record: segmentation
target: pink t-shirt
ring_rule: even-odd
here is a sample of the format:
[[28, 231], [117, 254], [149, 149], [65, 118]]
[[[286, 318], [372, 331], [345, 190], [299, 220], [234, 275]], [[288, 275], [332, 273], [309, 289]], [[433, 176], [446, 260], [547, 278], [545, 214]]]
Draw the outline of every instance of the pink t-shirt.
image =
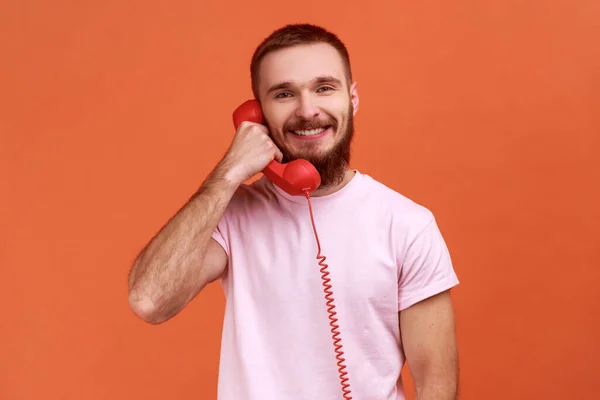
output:
[[[226, 297], [218, 387], [218, 400], [325, 400], [342, 399], [342, 391], [317, 254], [317, 248], [306, 197], [291, 197], [263, 177], [250, 185], [241, 185], [212, 237], [222, 245], [229, 257], [228, 268], [221, 281]], [[358, 400], [405, 400], [400, 374], [405, 360], [401, 345], [398, 312], [428, 297], [459, 284], [446, 245], [431, 212], [366, 175], [355, 170], [355, 176], [344, 188], [331, 195], [311, 199], [317, 231], [329, 270], [352, 399]]]

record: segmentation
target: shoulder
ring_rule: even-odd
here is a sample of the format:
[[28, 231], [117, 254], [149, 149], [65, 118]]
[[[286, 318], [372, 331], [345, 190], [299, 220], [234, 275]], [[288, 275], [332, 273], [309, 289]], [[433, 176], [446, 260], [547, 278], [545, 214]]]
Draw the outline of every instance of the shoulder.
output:
[[229, 202], [225, 212], [224, 217], [229, 217], [241, 214], [246, 214], [250, 211], [266, 207], [277, 201], [277, 197], [270, 186], [266, 181], [266, 179], [262, 178], [250, 183], [243, 183], [237, 188]]
[[276, 196], [264, 177], [250, 183], [244, 183], [239, 186], [233, 196], [230, 202], [236, 203], [259, 202], [271, 200]]
[[364, 195], [366, 201], [376, 207], [398, 228], [416, 233], [423, 230], [432, 223], [435, 219], [433, 212], [428, 208], [385, 184], [368, 175], [363, 175]]

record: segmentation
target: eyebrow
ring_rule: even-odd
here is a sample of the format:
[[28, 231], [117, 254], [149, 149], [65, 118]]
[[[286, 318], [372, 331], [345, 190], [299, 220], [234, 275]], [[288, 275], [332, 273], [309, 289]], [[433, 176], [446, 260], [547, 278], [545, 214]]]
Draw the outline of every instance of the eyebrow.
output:
[[[332, 76], [321, 76], [312, 80], [310, 84], [319, 84], [328, 83], [335, 84], [341, 86], [342, 82], [338, 79]], [[277, 90], [283, 89], [287, 89], [293, 86], [293, 82], [287, 81], [272, 85], [267, 92], [267, 94]]]

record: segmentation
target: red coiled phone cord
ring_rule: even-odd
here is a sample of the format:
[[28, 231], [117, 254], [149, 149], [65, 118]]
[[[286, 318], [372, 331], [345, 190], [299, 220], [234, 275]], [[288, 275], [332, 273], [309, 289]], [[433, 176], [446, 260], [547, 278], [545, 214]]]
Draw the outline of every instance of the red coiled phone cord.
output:
[[320, 260], [318, 264], [322, 267], [320, 270], [322, 277], [328, 313], [329, 313], [330, 326], [332, 327], [331, 331], [333, 335], [335, 351], [342, 389], [344, 394], [343, 398], [348, 400], [351, 399], [349, 386], [347, 374], [349, 374], [344, 370], [348, 367], [344, 364], [345, 359], [343, 357], [344, 353], [342, 349], [340, 334], [338, 328], [336, 315], [333, 294], [331, 290], [330, 278], [328, 278], [329, 273], [327, 270], [328, 266], [325, 262], [326, 258], [324, 255], [321, 255], [321, 248], [317, 232], [309, 193], [304, 192], [308, 202], [311, 220], [315, 236], [318, 249], [317, 259]]

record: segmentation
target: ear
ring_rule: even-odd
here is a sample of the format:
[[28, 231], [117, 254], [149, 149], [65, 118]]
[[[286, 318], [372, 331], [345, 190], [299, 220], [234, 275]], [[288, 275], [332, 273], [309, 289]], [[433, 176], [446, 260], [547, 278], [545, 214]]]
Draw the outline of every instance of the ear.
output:
[[351, 100], [351, 101], [353, 105], [353, 115], [357, 115], [356, 114], [358, 110], [359, 102], [359, 98], [357, 90], [357, 82], [354, 82], [351, 86], [350, 92]]

